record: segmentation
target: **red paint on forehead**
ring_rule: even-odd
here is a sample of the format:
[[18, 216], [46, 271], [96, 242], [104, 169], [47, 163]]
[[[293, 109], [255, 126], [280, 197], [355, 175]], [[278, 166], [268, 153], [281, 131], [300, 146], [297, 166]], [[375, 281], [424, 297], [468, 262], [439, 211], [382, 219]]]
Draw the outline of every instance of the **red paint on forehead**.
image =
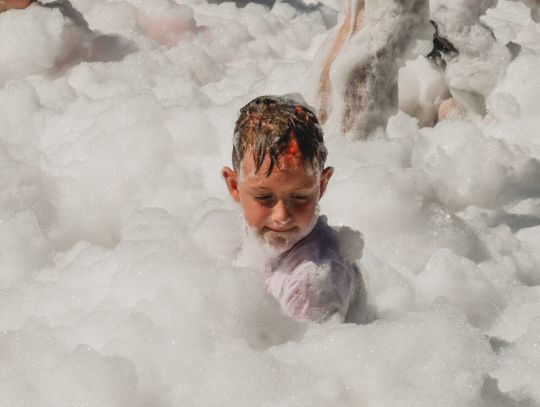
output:
[[288, 145], [286, 149], [286, 154], [295, 155], [297, 155], [299, 152], [299, 148], [297, 143], [296, 138], [293, 131], [290, 132], [290, 137]]
[[289, 141], [282, 151], [281, 159], [281, 163], [280, 167], [284, 166], [289, 168], [294, 167], [301, 165], [301, 154], [294, 131], [291, 130], [289, 134]]

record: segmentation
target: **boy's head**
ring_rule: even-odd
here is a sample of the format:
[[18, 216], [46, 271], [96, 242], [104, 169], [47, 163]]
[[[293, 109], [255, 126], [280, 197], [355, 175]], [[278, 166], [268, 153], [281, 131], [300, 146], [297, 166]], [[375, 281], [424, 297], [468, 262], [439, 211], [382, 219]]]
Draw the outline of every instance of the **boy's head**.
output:
[[317, 220], [317, 205], [333, 172], [331, 167], [324, 168], [327, 152], [324, 142], [322, 130], [314, 113], [303, 102], [289, 96], [261, 96], [253, 100], [241, 109], [235, 128], [232, 156], [233, 169], [224, 166], [222, 173], [232, 198], [241, 204], [246, 222], [253, 231], [271, 245], [279, 249], [288, 249], [312, 230]]

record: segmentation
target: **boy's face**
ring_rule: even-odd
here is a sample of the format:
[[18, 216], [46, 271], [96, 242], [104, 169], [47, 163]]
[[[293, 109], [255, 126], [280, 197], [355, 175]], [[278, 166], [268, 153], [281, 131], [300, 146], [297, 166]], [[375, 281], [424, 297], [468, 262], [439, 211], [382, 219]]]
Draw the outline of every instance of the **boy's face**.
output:
[[321, 171], [308, 165], [304, 166], [300, 158], [289, 154], [282, 155], [269, 176], [265, 175], [270, 164], [270, 157], [266, 156], [259, 171], [255, 172], [256, 167], [251, 153], [247, 152], [237, 172], [227, 167], [223, 168], [222, 173], [232, 198], [242, 206], [245, 219], [250, 228], [261, 238], [273, 247], [283, 250], [287, 250], [312, 231], [317, 219], [317, 205], [333, 172], [333, 167], [328, 167]]

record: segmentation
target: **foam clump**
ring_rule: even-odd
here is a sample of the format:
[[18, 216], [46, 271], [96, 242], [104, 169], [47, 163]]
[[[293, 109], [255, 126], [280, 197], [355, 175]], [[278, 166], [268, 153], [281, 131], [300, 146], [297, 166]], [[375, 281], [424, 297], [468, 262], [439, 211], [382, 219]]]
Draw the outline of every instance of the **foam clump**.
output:
[[23, 81], [15, 81], [6, 85], [0, 92], [0, 102], [4, 107], [0, 113], [2, 120], [0, 125], [2, 133], [6, 135], [3, 140], [16, 145], [22, 145], [34, 141], [36, 130], [36, 123], [33, 118], [39, 114], [39, 99], [34, 87]]
[[399, 106], [401, 111], [409, 115], [417, 118], [420, 126], [426, 126], [433, 125], [436, 119], [437, 113], [437, 107], [447, 95], [447, 87], [440, 72], [435, 69], [424, 56], [419, 56], [414, 60], [408, 60], [399, 71], [398, 85], [399, 95]]
[[0, 41], [1, 46], [0, 71], [0, 83], [4, 83], [7, 79], [21, 78], [28, 75], [41, 73], [54, 67], [56, 59], [61, 53], [63, 45], [62, 35], [64, 27], [64, 19], [58, 11], [46, 9], [41, 7], [31, 7], [23, 13], [17, 10], [13, 10], [0, 14]]
[[[521, 113], [520, 117], [535, 116], [540, 108], [537, 98], [533, 95], [537, 95], [540, 88], [540, 80], [531, 74], [540, 64], [540, 60], [537, 54], [525, 51], [515, 59], [509, 66], [505, 79], [501, 81], [497, 89], [513, 96], [517, 101]], [[518, 78], [527, 78], [526, 82]]]
[[463, 311], [473, 326], [488, 327], [493, 323], [494, 317], [498, 315], [498, 311], [504, 304], [502, 296], [474, 262], [459, 256], [446, 249], [441, 249], [433, 254], [426, 265], [425, 269], [417, 276], [417, 288], [421, 302], [429, 304], [440, 298], [444, 298]]
[[512, 396], [517, 400], [534, 405], [540, 402], [540, 393], [538, 390], [537, 384], [540, 379], [540, 353], [538, 343], [540, 332], [540, 318], [536, 317], [530, 321], [528, 331], [523, 335], [509, 347], [503, 351], [496, 370], [493, 375], [498, 381], [501, 391]]
[[512, 342], [526, 334], [529, 328], [530, 324], [534, 322], [540, 315], [540, 290], [536, 287], [522, 287], [515, 288], [513, 293], [512, 298], [495, 322], [490, 330], [491, 335], [507, 341]]
[[190, 6], [183, 4], [179, 4], [169, 0], [162, 0], [151, 3], [136, 1], [127, 2], [135, 6], [137, 10], [137, 19], [138, 23], [148, 36], [153, 39], [158, 43], [170, 46], [175, 45], [184, 36], [196, 28], [196, 23], [193, 17], [193, 10]]
[[236, 219], [239, 215], [236, 213], [229, 211], [216, 209], [218, 210], [206, 212], [194, 227], [193, 236], [201, 250], [205, 252], [207, 256], [219, 258], [229, 258], [234, 255], [236, 250], [238, 250], [238, 244], [234, 238], [239, 235], [240, 222]]
[[46, 266], [53, 254], [51, 243], [47, 237], [43, 235], [39, 226], [33, 213], [29, 211], [24, 211], [12, 217], [6, 212], [0, 214], [0, 250], [4, 253], [0, 261], [0, 288], [6, 288], [20, 280], [31, 277], [32, 273]]
[[[480, 398], [480, 392], [483, 382], [482, 371], [489, 369], [493, 362], [488, 345], [479, 332], [467, 326], [460, 315], [443, 304], [438, 304], [428, 313], [411, 313], [399, 321], [375, 323], [362, 330], [357, 330], [352, 326], [344, 326], [329, 332], [325, 329], [311, 330], [300, 343], [291, 343], [273, 352], [279, 359], [293, 361], [295, 365], [316, 372], [313, 394], [306, 392], [301, 404], [325, 405], [323, 401], [314, 401], [328, 395], [344, 402], [354, 404], [368, 401], [376, 405], [423, 405], [435, 403], [446, 405], [472, 404]], [[342, 361], [339, 365], [333, 364], [337, 359]]]
[[540, 227], [537, 226], [533, 227], [520, 229], [516, 236], [520, 242], [523, 250], [524, 260], [528, 262], [527, 272], [524, 277], [525, 281], [531, 285], [536, 285], [540, 283], [540, 272], [539, 274], [540, 259], [538, 255], [537, 248], [540, 243], [538, 235], [540, 231]]
[[[58, 206], [63, 208], [59, 222], [65, 222], [69, 227], [60, 232], [59, 237], [67, 244], [85, 235], [86, 239], [105, 245], [112, 245], [115, 240], [115, 219], [124, 212], [124, 205], [144, 189], [147, 180], [157, 176], [163, 170], [163, 163], [169, 158], [171, 138], [166, 129], [156, 121], [160, 113], [154, 98], [142, 96], [116, 101], [117, 105], [112, 112], [105, 109], [114, 102], [111, 100], [100, 102], [101, 106], [94, 117], [103, 124], [90, 126], [80, 133], [65, 133], [65, 139], [60, 151], [54, 151], [54, 154], [66, 157], [66, 161], [58, 160], [50, 163], [48, 170], [64, 181], [59, 184], [53, 199]], [[44, 135], [43, 145], [59, 136], [56, 132]], [[81, 142], [86, 146], [82, 151], [78, 147]], [[85, 109], [85, 106], [79, 106], [74, 111]], [[108, 179], [107, 183], [101, 182], [104, 178]], [[79, 216], [82, 210], [85, 216]]]
[[69, 406], [75, 403], [85, 403], [89, 405], [120, 405], [129, 403], [136, 399], [137, 389], [137, 376], [132, 363], [117, 356], [109, 357], [100, 354], [87, 348], [79, 347], [65, 356], [61, 363], [52, 370], [44, 381], [45, 396], [51, 404], [59, 406]]
[[483, 135], [480, 129], [469, 123], [443, 123], [434, 128], [423, 130], [423, 136], [416, 145], [413, 158], [413, 165], [418, 168], [429, 168], [428, 176], [436, 191], [437, 197], [449, 207], [459, 209], [469, 205], [489, 206], [510, 202], [524, 192], [535, 188], [533, 184], [540, 171], [540, 162], [529, 155], [526, 149], [505, 143], [491, 137]]

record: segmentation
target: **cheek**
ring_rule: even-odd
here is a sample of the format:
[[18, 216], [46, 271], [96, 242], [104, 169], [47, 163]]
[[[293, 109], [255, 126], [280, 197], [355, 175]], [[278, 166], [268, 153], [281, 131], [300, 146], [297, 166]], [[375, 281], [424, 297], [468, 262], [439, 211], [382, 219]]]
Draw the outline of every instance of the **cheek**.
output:
[[294, 213], [294, 217], [297, 223], [301, 225], [306, 225], [310, 224], [313, 217], [316, 213], [317, 204], [315, 201], [302, 206], [296, 207]]
[[249, 200], [241, 200], [241, 204], [243, 209], [245, 219], [250, 226], [255, 227], [259, 227], [263, 226], [270, 213], [269, 209], [263, 206], [256, 202]]

